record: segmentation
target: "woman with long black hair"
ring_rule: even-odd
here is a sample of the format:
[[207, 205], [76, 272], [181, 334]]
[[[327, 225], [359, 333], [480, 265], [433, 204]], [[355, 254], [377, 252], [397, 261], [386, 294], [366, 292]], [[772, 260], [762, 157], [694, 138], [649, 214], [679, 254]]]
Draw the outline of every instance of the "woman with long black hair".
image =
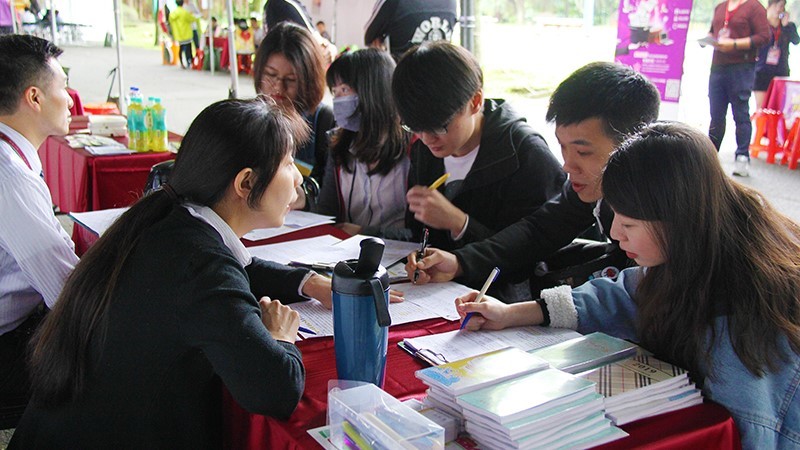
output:
[[238, 239], [253, 228], [281, 226], [301, 180], [292, 158], [295, 145], [308, 131], [298, 115], [279, 108], [265, 98], [247, 101], [231, 100], [214, 103], [198, 115], [186, 134], [168, 184], [140, 200], [115, 223], [84, 256], [68, 280], [54, 309], [50, 312], [34, 338], [31, 356], [33, 398], [13, 437], [10, 448], [98, 448], [129, 447], [220, 448], [222, 425], [219, 378], [240, 405], [252, 412], [284, 418], [291, 414], [303, 393], [305, 374], [299, 350], [293, 345], [299, 325], [299, 315], [277, 301], [294, 302], [310, 295], [330, 304], [330, 283], [318, 275], [252, 258]]

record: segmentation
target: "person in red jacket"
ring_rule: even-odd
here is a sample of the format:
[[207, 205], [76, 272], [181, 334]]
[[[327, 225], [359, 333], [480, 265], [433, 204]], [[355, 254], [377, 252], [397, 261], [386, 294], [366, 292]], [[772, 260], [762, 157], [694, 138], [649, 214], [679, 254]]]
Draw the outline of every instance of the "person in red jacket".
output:
[[749, 143], [752, 131], [749, 109], [749, 100], [755, 79], [755, 62], [758, 49], [769, 41], [769, 25], [767, 21], [765, 8], [756, 0], [728, 0], [716, 6], [708, 36], [716, 40], [709, 80], [709, 95], [711, 122], [709, 129], [709, 136], [718, 151], [725, 135], [727, 108], [730, 103], [736, 127], [736, 165], [734, 175], [749, 176]]

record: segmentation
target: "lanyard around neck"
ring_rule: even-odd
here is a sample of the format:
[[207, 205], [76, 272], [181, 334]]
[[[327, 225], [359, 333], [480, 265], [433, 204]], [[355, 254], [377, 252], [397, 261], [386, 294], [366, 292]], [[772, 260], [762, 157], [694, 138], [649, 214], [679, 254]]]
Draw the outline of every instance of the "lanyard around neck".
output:
[[723, 27], [727, 29], [730, 20], [734, 12], [735, 13], [738, 9], [741, 5], [742, 5], [743, 1], [740, 1], [735, 8], [732, 9], [732, 10], [728, 8], [727, 3], [726, 6], [725, 15]]
[[0, 131], [0, 139], [6, 142], [17, 154], [20, 157], [30, 170], [33, 170], [31, 165], [26, 157], [17, 144], [13, 141], [4, 133]]

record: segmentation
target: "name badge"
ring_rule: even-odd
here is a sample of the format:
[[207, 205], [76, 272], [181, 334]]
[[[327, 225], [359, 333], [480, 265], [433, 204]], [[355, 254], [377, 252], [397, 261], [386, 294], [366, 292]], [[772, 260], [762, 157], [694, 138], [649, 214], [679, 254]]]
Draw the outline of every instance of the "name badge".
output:
[[781, 52], [780, 48], [773, 46], [771, 46], [768, 51], [766, 58], [766, 64], [771, 65], [776, 65], [779, 63]]
[[730, 32], [729, 28], [725, 27], [724, 27], [718, 31], [718, 40], [727, 39], [730, 37]]

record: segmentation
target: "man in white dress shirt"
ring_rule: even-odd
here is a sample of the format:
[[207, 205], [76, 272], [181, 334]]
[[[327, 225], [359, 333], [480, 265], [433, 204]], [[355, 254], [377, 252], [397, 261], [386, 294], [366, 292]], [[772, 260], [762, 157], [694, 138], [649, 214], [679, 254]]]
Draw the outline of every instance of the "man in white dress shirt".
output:
[[0, 37], [0, 148], [0, 405], [17, 405], [27, 397], [28, 377], [25, 361], [26, 345], [47, 310], [53, 308], [67, 277], [78, 261], [72, 242], [53, 214], [51, 196], [42, 176], [42, 167], [37, 150], [49, 135], [65, 135], [68, 131], [72, 100], [66, 90], [66, 76], [57, 58], [63, 51], [46, 40], [32, 36], [11, 35]]

